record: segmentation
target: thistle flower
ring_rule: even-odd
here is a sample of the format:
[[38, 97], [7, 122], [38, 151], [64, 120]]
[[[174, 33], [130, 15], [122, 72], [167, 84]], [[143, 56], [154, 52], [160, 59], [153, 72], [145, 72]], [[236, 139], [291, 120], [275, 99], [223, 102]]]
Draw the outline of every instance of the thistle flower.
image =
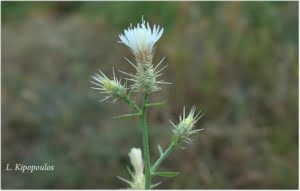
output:
[[120, 41], [117, 42], [123, 43], [130, 48], [133, 53], [138, 61], [147, 62], [151, 61], [153, 57], [154, 49], [154, 44], [159, 40], [163, 33], [163, 29], [158, 26], [154, 25], [153, 29], [152, 30], [148, 22], [146, 23], [144, 19], [142, 17], [142, 21], [140, 25], [139, 22], [136, 27], [132, 28], [132, 24], [127, 30], [125, 28], [124, 33], [124, 34], [119, 35]]
[[103, 72], [99, 70], [100, 74], [95, 74], [94, 76], [90, 76], [95, 80], [93, 81], [89, 81], [98, 87], [92, 87], [92, 89], [100, 90], [100, 93], [108, 94], [107, 95], [104, 99], [100, 100], [100, 102], [106, 100], [110, 98], [114, 98], [113, 102], [126, 96], [126, 88], [125, 86], [121, 84], [121, 80], [119, 80], [116, 78], [114, 70], [113, 71], [113, 78], [112, 80], [107, 77]]
[[174, 124], [171, 120], [170, 122], [174, 128], [172, 131], [173, 131], [174, 135], [174, 139], [179, 142], [183, 140], [184, 141], [187, 143], [191, 143], [193, 141], [188, 137], [204, 129], [200, 129], [194, 130], [193, 128], [198, 120], [204, 115], [200, 115], [201, 111], [196, 114], [196, 108], [197, 107], [193, 106], [190, 111], [190, 112], [186, 118], [185, 113], [185, 107], [184, 107], [182, 116], [179, 116], [179, 121], [178, 125], [174, 125]]
[[151, 28], [148, 22], [146, 23], [142, 17], [142, 23], [133, 28], [131, 26], [126, 30], [124, 30], [124, 34], [119, 35], [120, 40], [122, 40], [118, 42], [123, 43], [129, 47], [135, 56], [137, 63], [136, 65], [132, 64], [127, 58], [127, 60], [136, 70], [136, 75], [129, 74], [125, 72], [121, 72], [131, 77], [131, 78], [126, 80], [135, 82], [131, 86], [132, 89], [137, 92], [141, 92], [145, 94], [160, 90], [159, 84], [170, 84], [163, 81], [158, 81], [156, 78], [162, 75], [161, 71], [168, 66], [158, 69], [163, 60], [155, 67], [152, 64], [152, 60], [154, 52], [154, 44], [159, 40], [163, 33], [163, 29], [158, 26], [154, 25], [153, 30]]

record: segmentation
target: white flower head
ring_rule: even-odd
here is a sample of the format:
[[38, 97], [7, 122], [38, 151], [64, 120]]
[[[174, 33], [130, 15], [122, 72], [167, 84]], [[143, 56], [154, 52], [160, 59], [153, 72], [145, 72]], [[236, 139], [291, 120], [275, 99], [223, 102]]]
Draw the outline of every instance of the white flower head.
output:
[[133, 173], [128, 169], [129, 172], [132, 177], [133, 181], [129, 181], [121, 177], [117, 177], [120, 179], [128, 184], [129, 184], [132, 189], [145, 189], [145, 176], [143, 172], [144, 168], [142, 154], [141, 149], [137, 148], [132, 148], [128, 155], [129, 155], [130, 161], [134, 169], [134, 173]]
[[142, 22], [135, 27], [130, 26], [129, 28], [124, 30], [124, 34], [119, 35], [120, 40], [122, 40], [118, 42], [123, 43], [129, 47], [133, 53], [135, 57], [137, 63], [133, 64], [131, 61], [127, 60], [136, 70], [135, 75], [124, 72], [121, 72], [129, 76], [129, 78], [124, 78], [134, 83], [129, 87], [136, 92], [140, 92], [146, 94], [161, 90], [159, 84], [171, 84], [157, 79], [157, 78], [162, 75], [162, 71], [167, 67], [167, 65], [161, 68], [159, 68], [164, 59], [161, 60], [159, 64], [155, 67], [152, 63], [152, 60], [154, 52], [154, 47], [155, 43], [159, 40], [163, 33], [163, 29], [158, 26], [154, 25], [152, 30], [149, 24], [142, 17]]
[[163, 29], [158, 26], [154, 25], [152, 29], [151, 28], [148, 22], [145, 21], [142, 16], [142, 23], [138, 23], [136, 27], [132, 27], [132, 25], [126, 30], [125, 28], [124, 33], [124, 34], [119, 35], [120, 40], [119, 42], [124, 44], [129, 47], [135, 56], [137, 60], [146, 61], [151, 61], [153, 56], [154, 48], [155, 43], [160, 39], [163, 33]]
[[132, 148], [130, 152], [129, 151], [129, 155], [130, 161], [131, 163], [134, 168], [136, 174], [142, 174], [143, 172], [144, 167], [143, 162], [142, 154], [141, 149], [137, 148]]
[[117, 100], [126, 96], [126, 86], [121, 84], [121, 80], [119, 80], [116, 78], [114, 70], [113, 71], [113, 78], [112, 80], [107, 77], [103, 72], [99, 70], [100, 74], [96, 74], [93, 76], [91, 76], [94, 81], [89, 81], [98, 87], [92, 87], [92, 89], [100, 90], [100, 93], [107, 94], [107, 96], [103, 99], [100, 102], [110, 98], [111, 98], [115, 99], [112, 101], [115, 102]]
[[196, 114], [196, 108], [194, 105], [191, 109], [189, 114], [187, 115], [189, 116], [185, 116], [185, 107], [184, 107], [182, 116], [179, 117], [179, 121], [178, 125], [174, 125], [175, 124], [170, 121], [170, 122], [173, 126], [174, 127], [173, 132], [176, 140], [179, 141], [183, 140], [187, 143], [192, 143], [192, 140], [188, 137], [204, 129], [199, 129], [195, 130], [193, 129], [198, 120], [204, 115], [202, 114], [201, 116], [201, 111]]

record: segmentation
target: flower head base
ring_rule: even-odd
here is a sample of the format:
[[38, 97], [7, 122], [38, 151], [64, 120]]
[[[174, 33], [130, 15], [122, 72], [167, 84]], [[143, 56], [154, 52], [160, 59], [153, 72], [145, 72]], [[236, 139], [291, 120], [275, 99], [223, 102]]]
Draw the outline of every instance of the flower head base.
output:
[[152, 64], [138, 64], [137, 67], [137, 71], [135, 77], [135, 82], [132, 87], [135, 90], [145, 93], [149, 93], [160, 90], [161, 88], [158, 86], [156, 77], [157, 75]]
[[159, 68], [164, 59], [162, 59], [158, 65], [154, 67], [150, 62], [145, 63], [141, 63], [139, 62], [135, 65], [127, 59], [128, 62], [136, 69], [136, 73], [135, 75], [120, 71], [124, 74], [128, 75], [131, 78], [124, 78], [126, 79], [133, 82], [133, 84], [129, 87], [134, 91], [148, 94], [157, 91], [161, 90], [160, 86], [158, 85], [163, 84], [171, 84], [162, 80], [157, 80], [158, 77], [162, 75], [162, 71], [167, 67], [167, 65], [163, 66], [164, 67]]
[[183, 115], [179, 117], [179, 123], [177, 126], [173, 123], [170, 121], [174, 128], [172, 131], [173, 131], [174, 135], [174, 139], [179, 142], [183, 140], [184, 141], [187, 143], [191, 143], [192, 141], [189, 137], [189, 136], [198, 132], [202, 130], [202, 129], [193, 130], [193, 128], [198, 120], [204, 115], [202, 114], [201, 116], [201, 111], [196, 114], [196, 108], [197, 107], [193, 106], [188, 116], [186, 118], [185, 113], [185, 109], [184, 107], [183, 114]]
[[95, 80], [90, 82], [94, 84], [98, 87], [91, 87], [94, 89], [100, 90], [100, 93], [103, 93], [108, 95], [102, 100], [100, 101], [103, 101], [107, 99], [112, 98], [114, 99], [114, 103], [117, 100], [126, 96], [126, 87], [121, 84], [120, 82], [115, 76], [114, 69], [113, 72], [113, 78], [112, 80], [107, 77], [103, 72], [99, 70], [100, 74], [96, 74], [93, 76], [91, 77]]
[[145, 189], [145, 176], [142, 172], [142, 174], [137, 174], [133, 176], [133, 180], [131, 186], [132, 189], [137, 189], [142, 190], [140, 189]]
[[146, 23], [144, 19], [142, 17], [142, 22], [137, 24], [133, 29], [131, 25], [127, 30], [125, 28], [124, 33], [124, 34], [119, 35], [120, 40], [119, 42], [124, 44], [129, 47], [135, 56], [137, 61], [151, 61], [153, 57], [154, 49], [154, 44], [159, 40], [163, 33], [163, 29], [158, 26], [154, 25], [153, 29], [152, 30], [148, 22]]

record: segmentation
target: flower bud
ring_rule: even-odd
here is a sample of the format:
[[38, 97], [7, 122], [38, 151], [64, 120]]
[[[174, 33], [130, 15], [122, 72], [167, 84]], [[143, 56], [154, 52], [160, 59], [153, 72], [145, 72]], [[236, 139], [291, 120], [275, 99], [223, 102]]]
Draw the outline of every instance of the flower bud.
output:
[[129, 169], [129, 173], [131, 174], [133, 180], [131, 181], [129, 181], [123, 178], [119, 177], [117, 177], [130, 185], [131, 189], [145, 189], [145, 176], [143, 172], [144, 170], [144, 166], [143, 162], [142, 153], [140, 149], [138, 148], [132, 148], [128, 155], [129, 155], [130, 161], [134, 169], [134, 173], [132, 173]]
[[132, 189], [145, 189], [145, 177], [143, 172], [144, 168], [142, 154], [141, 149], [137, 148], [132, 148], [129, 154], [130, 161], [134, 169], [133, 180], [131, 186]]
[[103, 93], [108, 95], [102, 100], [100, 101], [103, 101], [107, 99], [112, 98], [114, 99], [114, 103], [117, 100], [126, 96], [126, 87], [120, 83], [120, 81], [116, 79], [114, 71], [113, 72], [113, 78], [112, 80], [107, 77], [104, 73], [99, 70], [100, 74], [96, 74], [93, 76], [91, 77], [96, 81], [90, 81], [98, 87], [91, 87], [94, 89], [100, 90], [100, 93]]
[[129, 151], [129, 155], [130, 161], [131, 163], [134, 168], [136, 174], [142, 174], [143, 172], [144, 165], [143, 164], [142, 153], [140, 149], [138, 148], [132, 148], [130, 152]]
[[192, 141], [189, 137], [189, 136], [198, 132], [202, 130], [202, 129], [193, 130], [193, 128], [196, 123], [203, 115], [199, 116], [201, 112], [195, 114], [196, 110], [196, 108], [197, 107], [193, 106], [188, 116], [186, 118], [185, 113], [185, 109], [184, 107], [183, 114], [183, 115], [179, 117], [179, 121], [178, 125], [175, 125], [170, 121], [174, 128], [172, 131], [173, 131], [174, 135], [173, 139], [177, 142], [185, 141], [187, 143], [191, 143]]

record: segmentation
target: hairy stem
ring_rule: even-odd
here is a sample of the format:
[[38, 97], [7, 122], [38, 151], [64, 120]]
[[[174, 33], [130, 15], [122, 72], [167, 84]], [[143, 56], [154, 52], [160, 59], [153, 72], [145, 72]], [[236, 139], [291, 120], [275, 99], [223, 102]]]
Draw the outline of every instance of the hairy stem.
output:
[[133, 100], [127, 95], [123, 98], [126, 103], [130, 105], [132, 109], [136, 111], [138, 114], [140, 111], [140, 109], [139, 108]]
[[144, 100], [143, 104], [142, 113], [141, 118], [140, 116], [142, 127], [142, 131], [143, 147], [144, 157], [145, 175], [145, 189], [150, 189], [151, 187], [151, 180], [150, 163], [149, 147], [148, 138], [147, 125], [146, 118], [146, 114], [147, 108], [146, 106], [148, 98], [148, 94], [145, 94], [144, 96]]
[[151, 172], [154, 173], [157, 169], [158, 167], [169, 154], [173, 151], [177, 144], [175, 141], [173, 141], [164, 153], [160, 155], [159, 159], [157, 160], [153, 166], [152, 165]]

